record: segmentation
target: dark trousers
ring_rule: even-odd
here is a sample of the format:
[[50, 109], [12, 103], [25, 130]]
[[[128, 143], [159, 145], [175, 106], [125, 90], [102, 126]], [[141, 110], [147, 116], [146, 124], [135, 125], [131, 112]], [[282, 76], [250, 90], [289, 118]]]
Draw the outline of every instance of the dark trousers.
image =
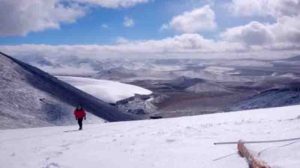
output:
[[79, 129], [80, 131], [82, 128], [82, 124], [83, 118], [78, 118], [77, 121], [78, 121]]

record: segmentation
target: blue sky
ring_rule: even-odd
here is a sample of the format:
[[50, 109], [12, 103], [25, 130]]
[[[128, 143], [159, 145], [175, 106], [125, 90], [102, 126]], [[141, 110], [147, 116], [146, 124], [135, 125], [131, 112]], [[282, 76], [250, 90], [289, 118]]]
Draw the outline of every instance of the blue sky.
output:
[[[94, 6], [89, 9], [88, 10], [86, 15], [80, 18], [74, 23], [65, 23], [61, 24], [59, 29], [47, 29], [37, 32], [30, 32], [24, 36], [20, 36], [16, 35], [7, 37], [0, 37], [0, 44], [50, 44], [54, 45], [63, 44], [110, 44], [115, 43], [118, 38], [124, 38], [132, 40], [162, 39], [179, 33], [171, 30], [160, 31], [160, 27], [171, 20], [175, 16], [187, 11], [201, 7], [210, 3], [212, 9], [215, 9], [216, 19], [218, 26], [217, 30], [210, 32], [200, 32], [205, 37], [216, 38], [216, 34], [221, 31], [223, 31], [228, 27], [232, 27], [241, 24], [245, 24], [254, 18], [242, 18], [232, 17], [225, 7], [229, 1], [222, 1], [222, 3], [212, 3], [208, 1], [186, 0], [154, 0], [147, 3], [138, 4], [132, 7], [115, 9], [107, 8], [99, 6]], [[123, 25], [124, 17], [128, 17], [134, 20], [134, 25], [131, 27], [126, 27]], [[256, 18], [256, 20], [263, 20], [272, 21], [263, 18]], [[102, 25], [108, 26], [103, 29]]]
[[107, 56], [146, 56], [182, 56], [189, 55], [201, 57], [232, 55], [239, 57], [241, 52], [250, 57], [254, 55], [260, 57], [264, 56], [269, 52], [273, 52], [275, 56], [282, 55], [294, 55], [300, 52], [300, 0], [242, 0], [123, 0], [29, 0], [2, 0], [0, 7], [0, 50], [13, 55], [33, 55], [49, 56], [55, 54], [61, 56], [67, 55], [84, 56], [92, 55], [96, 57]]
[[[114, 43], [118, 37], [122, 37], [135, 40], [152, 39], [157, 39], [165, 37], [173, 33], [170, 32], [163, 32], [159, 31], [161, 25], [169, 20], [174, 15], [180, 13], [180, 8], [179, 10], [172, 6], [174, 0], [170, 0], [160, 1], [156, 0], [145, 4], [139, 4], [130, 8], [112, 9], [99, 6], [92, 7], [89, 11], [87, 15], [77, 20], [76, 23], [66, 24], [61, 25], [60, 29], [50, 29], [40, 32], [30, 32], [27, 36], [0, 37], [0, 44], [16, 44], [33, 43], [37, 44], [41, 43], [46, 44], [105, 44]], [[126, 16], [134, 19], [135, 25], [129, 28], [124, 27], [123, 20]], [[101, 28], [103, 24], [107, 25], [107, 28]], [[179, 8], [181, 6], [179, 2], [178, 4]], [[185, 1], [179, 0], [178, 1], [184, 2]], [[170, 8], [167, 6], [170, 5]], [[193, 6], [192, 8], [197, 6]]]

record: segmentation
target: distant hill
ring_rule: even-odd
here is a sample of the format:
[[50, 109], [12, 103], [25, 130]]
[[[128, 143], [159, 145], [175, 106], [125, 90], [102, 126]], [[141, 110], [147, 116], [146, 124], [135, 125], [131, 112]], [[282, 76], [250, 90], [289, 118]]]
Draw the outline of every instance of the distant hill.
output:
[[0, 118], [0, 128], [38, 127], [40, 126], [61, 125], [67, 125], [75, 122], [72, 111], [75, 105], [82, 104], [87, 111], [94, 114], [90, 116], [96, 116], [108, 121], [122, 121], [139, 119], [135, 116], [120, 112], [114, 107], [76, 88], [37, 68], [20, 61], [0, 52]]
[[298, 84], [293, 85], [295, 86], [291, 86], [288, 88], [280, 88], [270, 89], [262, 92], [254, 96], [242, 101], [235, 105], [226, 110], [229, 111], [234, 111], [252, 109], [262, 108], [277, 107], [300, 104], [300, 85]]

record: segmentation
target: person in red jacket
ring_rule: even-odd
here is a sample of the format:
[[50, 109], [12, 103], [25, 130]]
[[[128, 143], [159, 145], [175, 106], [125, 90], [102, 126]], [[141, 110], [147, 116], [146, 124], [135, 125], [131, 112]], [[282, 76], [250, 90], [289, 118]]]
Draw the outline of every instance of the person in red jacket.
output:
[[84, 118], [86, 121], [86, 114], [84, 109], [83, 109], [81, 105], [79, 105], [79, 107], [78, 105], [74, 111], [74, 114], [77, 121], [78, 121], [79, 129], [80, 130], [82, 130], [82, 122]]

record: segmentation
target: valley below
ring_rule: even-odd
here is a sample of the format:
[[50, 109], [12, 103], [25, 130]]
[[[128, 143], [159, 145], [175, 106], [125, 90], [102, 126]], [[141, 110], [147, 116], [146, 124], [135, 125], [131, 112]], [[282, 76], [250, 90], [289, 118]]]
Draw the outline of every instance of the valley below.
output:
[[[0, 114], [5, 118], [0, 125], [4, 128], [10, 128], [61, 125], [67, 125], [74, 124], [71, 112], [76, 105], [81, 104], [91, 113], [89, 123], [96, 123], [105, 121], [115, 121], [149, 119], [169, 118], [236, 111], [252, 109], [287, 106], [300, 104], [300, 57], [296, 56], [291, 58], [278, 60], [214, 60], [192, 59], [103, 59], [99, 60], [75, 59], [68, 64], [59, 64], [50, 60], [42, 60], [35, 62], [28, 60], [24, 63], [13, 58], [2, 58], [2, 77], [1, 103], [5, 109]], [[93, 70], [88, 73], [80, 68], [76, 71], [70, 72], [67, 68], [83, 64]], [[20, 125], [10, 124], [20, 120], [25, 117], [24, 122], [16, 122]], [[16, 105], [11, 106], [10, 99], [15, 99]], [[26, 111], [26, 115], [20, 114], [19, 110]], [[27, 89], [19, 90], [20, 86]], [[34, 97], [30, 95], [34, 92]]]
[[[95, 72], [87, 74], [76, 73], [66, 74], [49, 70], [54, 75], [58, 75], [74, 77], [82, 77], [94, 79], [116, 81], [147, 89], [152, 92], [151, 97], [140, 99], [140, 97], [123, 100], [121, 104], [121, 110], [140, 115], [146, 118], [153, 116], [163, 117], [163, 118], [195, 115], [260, 108], [285, 106], [286, 105], [294, 105], [300, 103], [300, 93], [298, 88], [300, 88], [300, 57], [296, 56], [287, 59], [271, 60], [238, 59], [234, 60], [208, 60], [192, 58], [190, 59], [154, 59], [104, 59], [96, 61], [82, 60], [79, 59], [72, 62], [87, 65]], [[255, 101], [264, 99], [258, 103]], [[112, 86], [111, 90], [115, 90]], [[73, 64], [67, 65], [72, 66]]]

